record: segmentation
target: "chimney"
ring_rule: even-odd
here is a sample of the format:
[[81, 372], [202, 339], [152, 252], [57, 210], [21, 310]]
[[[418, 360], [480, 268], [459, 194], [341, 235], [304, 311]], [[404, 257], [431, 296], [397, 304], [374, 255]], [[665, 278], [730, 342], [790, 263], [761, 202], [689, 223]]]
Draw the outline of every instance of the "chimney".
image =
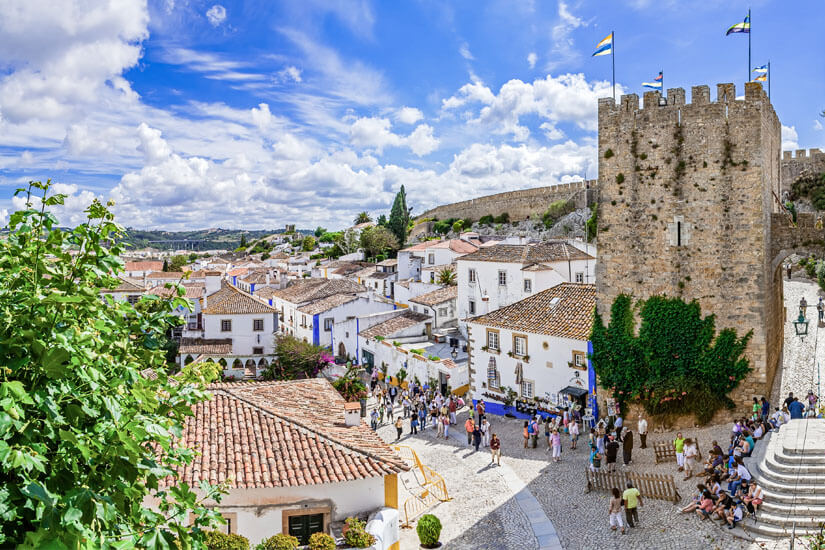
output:
[[207, 296], [213, 294], [221, 289], [221, 273], [217, 271], [211, 271], [205, 273], [205, 293]]
[[348, 427], [357, 426], [361, 424], [361, 407], [360, 403], [356, 402], [348, 402], [344, 404], [344, 408], [345, 424]]
[[144, 270], [143, 275], [143, 287], [146, 288], [147, 288], [147, 272], [148, 271]]
[[269, 286], [270, 282], [270, 272], [268, 269], [266, 272], [265, 279], [266, 285]]

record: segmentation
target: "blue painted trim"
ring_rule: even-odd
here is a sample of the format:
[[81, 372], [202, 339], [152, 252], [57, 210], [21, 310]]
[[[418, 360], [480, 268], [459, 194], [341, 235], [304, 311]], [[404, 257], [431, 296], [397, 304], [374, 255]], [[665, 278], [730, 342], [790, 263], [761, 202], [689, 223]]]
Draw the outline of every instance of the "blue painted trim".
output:
[[254, 294], [255, 287], [255, 283], [251, 283], [251, 285], [250, 294]]
[[237, 286], [237, 276], [232, 276], [232, 282], [233, 286]]
[[320, 341], [319, 318], [319, 314], [314, 314], [312, 320], [313, 318], [313, 344], [317, 346]]
[[355, 336], [356, 344], [356, 356], [355, 363], [361, 365], [361, 360], [359, 348], [359, 340], [358, 335], [360, 332], [360, 318], [356, 317], [356, 338]]
[[[507, 412], [513, 415], [518, 419], [526, 420], [532, 418], [531, 416], [525, 413], [517, 412], [515, 406], [512, 406], [505, 409], [505, 406], [501, 403], [489, 400], [485, 400], [485, 414], [490, 414], [500, 416], [504, 416]], [[543, 412], [537, 412], [544, 419], [548, 417], [553, 418], [557, 415]], [[474, 399], [473, 403], [474, 408], [478, 401]]]
[[593, 346], [592, 341], [588, 341], [587, 344], [588, 355], [587, 359], [588, 373], [588, 403], [593, 411], [593, 415], [595, 419], [599, 418], [598, 406], [596, 373], [592, 364], [591, 358], [593, 354]]

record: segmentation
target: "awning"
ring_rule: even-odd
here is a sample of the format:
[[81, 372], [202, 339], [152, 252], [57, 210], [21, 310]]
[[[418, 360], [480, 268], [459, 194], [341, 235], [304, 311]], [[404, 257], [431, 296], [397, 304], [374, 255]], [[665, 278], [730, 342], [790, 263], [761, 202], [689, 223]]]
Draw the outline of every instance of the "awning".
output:
[[559, 393], [570, 395], [576, 398], [579, 398], [588, 394], [588, 392], [586, 389], [574, 386], [568, 386]]

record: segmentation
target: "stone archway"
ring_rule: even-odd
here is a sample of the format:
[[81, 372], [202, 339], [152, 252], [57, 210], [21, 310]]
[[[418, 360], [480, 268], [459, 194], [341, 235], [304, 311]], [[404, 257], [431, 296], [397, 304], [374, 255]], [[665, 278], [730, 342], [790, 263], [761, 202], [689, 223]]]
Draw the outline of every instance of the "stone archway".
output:
[[252, 359], [248, 359], [244, 366], [244, 378], [253, 378], [251, 379], [257, 378], [257, 369], [255, 361]]
[[338, 356], [344, 358], [348, 357], [347, 356], [347, 352], [345, 344], [343, 342], [339, 342], [338, 349]]

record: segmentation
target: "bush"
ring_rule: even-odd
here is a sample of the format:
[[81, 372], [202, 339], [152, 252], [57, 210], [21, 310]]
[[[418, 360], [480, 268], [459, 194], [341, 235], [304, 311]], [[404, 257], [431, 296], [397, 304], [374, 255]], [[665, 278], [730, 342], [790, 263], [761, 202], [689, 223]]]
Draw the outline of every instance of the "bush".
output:
[[310, 536], [309, 541], [309, 550], [335, 550], [336, 546], [335, 540], [329, 535], [325, 533], [318, 532]]
[[298, 546], [298, 540], [296, 537], [284, 534], [277, 534], [266, 539], [256, 546], [256, 550], [295, 550]]
[[506, 212], [504, 212], [492, 220], [496, 223], [500, 223], [502, 224], [509, 223], [509, 214]]
[[462, 226], [464, 230], [470, 230], [472, 227], [473, 223], [474, 223], [472, 219], [468, 217], [461, 220], [462, 222]]
[[482, 216], [479, 220], [479, 224], [482, 225], [492, 225], [494, 222], [494, 218], [493, 216], [488, 214], [489, 215]]
[[563, 200], [552, 202], [542, 216], [542, 221], [547, 229], [551, 228], [559, 219], [575, 210], [575, 204], [573, 201]]
[[436, 547], [439, 541], [442, 526], [439, 519], [435, 516], [431, 514], [424, 514], [418, 521], [416, 529], [421, 545], [428, 548]]
[[205, 542], [205, 546], [207, 550], [249, 550], [249, 540], [242, 536], [235, 534], [226, 534], [215, 531], [210, 531], [206, 533]]
[[366, 523], [353, 517], [350, 517], [345, 520], [348, 529], [344, 536], [344, 541], [350, 546], [356, 548], [367, 548], [375, 542], [375, 537], [365, 531]]

